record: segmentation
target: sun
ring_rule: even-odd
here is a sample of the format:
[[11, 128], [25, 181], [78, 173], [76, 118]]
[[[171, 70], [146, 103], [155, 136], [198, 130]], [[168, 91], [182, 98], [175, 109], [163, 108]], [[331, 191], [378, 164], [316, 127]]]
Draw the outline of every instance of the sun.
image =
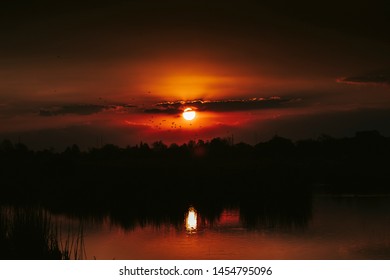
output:
[[189, 121], [193, 120], [196, 116], [196, 112], [190, 108], [186, 108], [183, 113], [182, 115], [185, 120], [189, 120]]

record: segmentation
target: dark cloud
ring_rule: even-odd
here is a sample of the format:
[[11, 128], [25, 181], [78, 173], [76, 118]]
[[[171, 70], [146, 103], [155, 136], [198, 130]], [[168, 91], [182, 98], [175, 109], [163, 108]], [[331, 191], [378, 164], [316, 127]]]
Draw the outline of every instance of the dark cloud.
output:
[[136, 106], [128, 104], [112, 105], [107, 105], [85, 104], [68, 104], [70, 105], [56, 106], [48, 108], [43, 108], [39, 110], [39, 115], [47, 117], [50, 116], [54, 116], [71, 114], [80, 115], [89, 115], [98, 113], [104, 111], [108, 110], [113, 111], [125, 111]]
[[[272, 119], [267, 122], [258, 123], [251, 126], [252, 130], [258, 134], [259, 138], [257, 141], [267, 140], [276, 133], [282, 136], [291, 138], [295, 140], [310, 138], [316, 138], [323, 134], [327, 134], [336, 137], [340, 137], [353, 136], [358, 131], [378, 130], [382, 134], [386, 136], [390, 136], [390, 109], [378, 109], [362, 108], [357, 110], [320, 112], [312, 114], [291, 116]], [[248, 142], [252, 141], [249, 137]]]
[[362, 75], [347, 77], [337, 79], [337, 82], [349, 84], [368, 85], [382, 85], [389, 86], [390, 84], [390, 70], [386, 70], [388, 71], [382, 71], [374, 72]]
[[177, 114], [182, 112], [186, 107], [191, 107], [199, 111], [229, 112], [236, 111], [259, 110], [274, 108], [279, 108], [296, 106], [295, 104], [299, 103], [303, 100], [299, 99], [290, 99], [273, 96], [275, 97], [265, 98], [237, 99], [229, 100], [194, 100], [184, 101], [162, 102], [155, 105], [155, 108], [146, 109], [144, 112], [149, 113]]
[[50, 128], [13, 133], [4, 133], [0, 131], [0, 143], [2, 139], [9, 139], [15, 143], [19, 141], [25, 144], [30, 148], [36, 150], [52, 148], [59, 152], [63, 151], [67, 147], [76, 144], [82, 149], [85, 150], [95, 147], [100, 147], [106, 144], [113, 144], [125, 147], [128, 145], [134, 145], [144, 139], [139, 139], [135, 136], [148, 128], [146, 126], [122, 125], [115, 125], [108, 123], [92, 122], [91, 124], [85, 125], [73, 125], [56, 128]]

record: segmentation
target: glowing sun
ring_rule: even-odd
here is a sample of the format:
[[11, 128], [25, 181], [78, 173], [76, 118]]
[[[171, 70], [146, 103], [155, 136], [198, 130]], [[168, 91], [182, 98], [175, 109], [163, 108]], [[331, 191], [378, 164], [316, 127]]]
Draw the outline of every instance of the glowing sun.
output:
[[183, 113], [182, 115], [185, 120], [189, 120], [189, 121], [194, 119], [196, 116], [196, 112], [190, 108], [186, 108]]

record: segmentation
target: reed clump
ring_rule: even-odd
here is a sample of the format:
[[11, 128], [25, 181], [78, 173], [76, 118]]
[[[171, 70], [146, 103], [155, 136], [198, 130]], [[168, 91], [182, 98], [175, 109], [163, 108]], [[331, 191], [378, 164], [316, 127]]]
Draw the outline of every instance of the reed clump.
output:
[[60, 239], [60, 236], [57, 225], [52, 222], [52, 218], [48, 212], [42, 209], [30, 208], [26, 207], [22, 208], [0, 207], [0, 259], [21, 260], [49, 260], [80, 259], [85, 255], [82, 249], [83, 244], [82, 237], [82, 231], [74, 237], [69, 233], [67, 238], [63, 243]]

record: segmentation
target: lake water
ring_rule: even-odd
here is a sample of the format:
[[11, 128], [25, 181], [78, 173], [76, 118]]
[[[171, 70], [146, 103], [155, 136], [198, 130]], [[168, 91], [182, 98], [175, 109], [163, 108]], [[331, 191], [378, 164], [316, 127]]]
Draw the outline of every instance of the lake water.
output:
[[[306, 213], [302, 223], [297, 222], [300, 218], [296, 216], [292, 222], [282, 222], [284, 217], [271, 216], [267, 221], [267, 216], [262, 215], [261, 219], [257, 219], [258, 223], [248, 223], [240, 208], [226, 208], [212, 221], [203, 217], [201, 211], [189, 208], [187, 212], [182, 212], [183, 218], [182, 223], [173, 224], [169, 222], [161, 223], [146, 222], [138, 224], [127, 230], [107, 217], [98, 221], [83, 221], [83, 230], [85, 251], [88, 259], [245, 259], [390, 259], [390, 196], [354, 196], [334, 197], [317, 195], [311, 201], [310, 213]], [[66, 220], [76, 227], [77, 221]], [[64, 217], [57, 218], [64, 223]]]

